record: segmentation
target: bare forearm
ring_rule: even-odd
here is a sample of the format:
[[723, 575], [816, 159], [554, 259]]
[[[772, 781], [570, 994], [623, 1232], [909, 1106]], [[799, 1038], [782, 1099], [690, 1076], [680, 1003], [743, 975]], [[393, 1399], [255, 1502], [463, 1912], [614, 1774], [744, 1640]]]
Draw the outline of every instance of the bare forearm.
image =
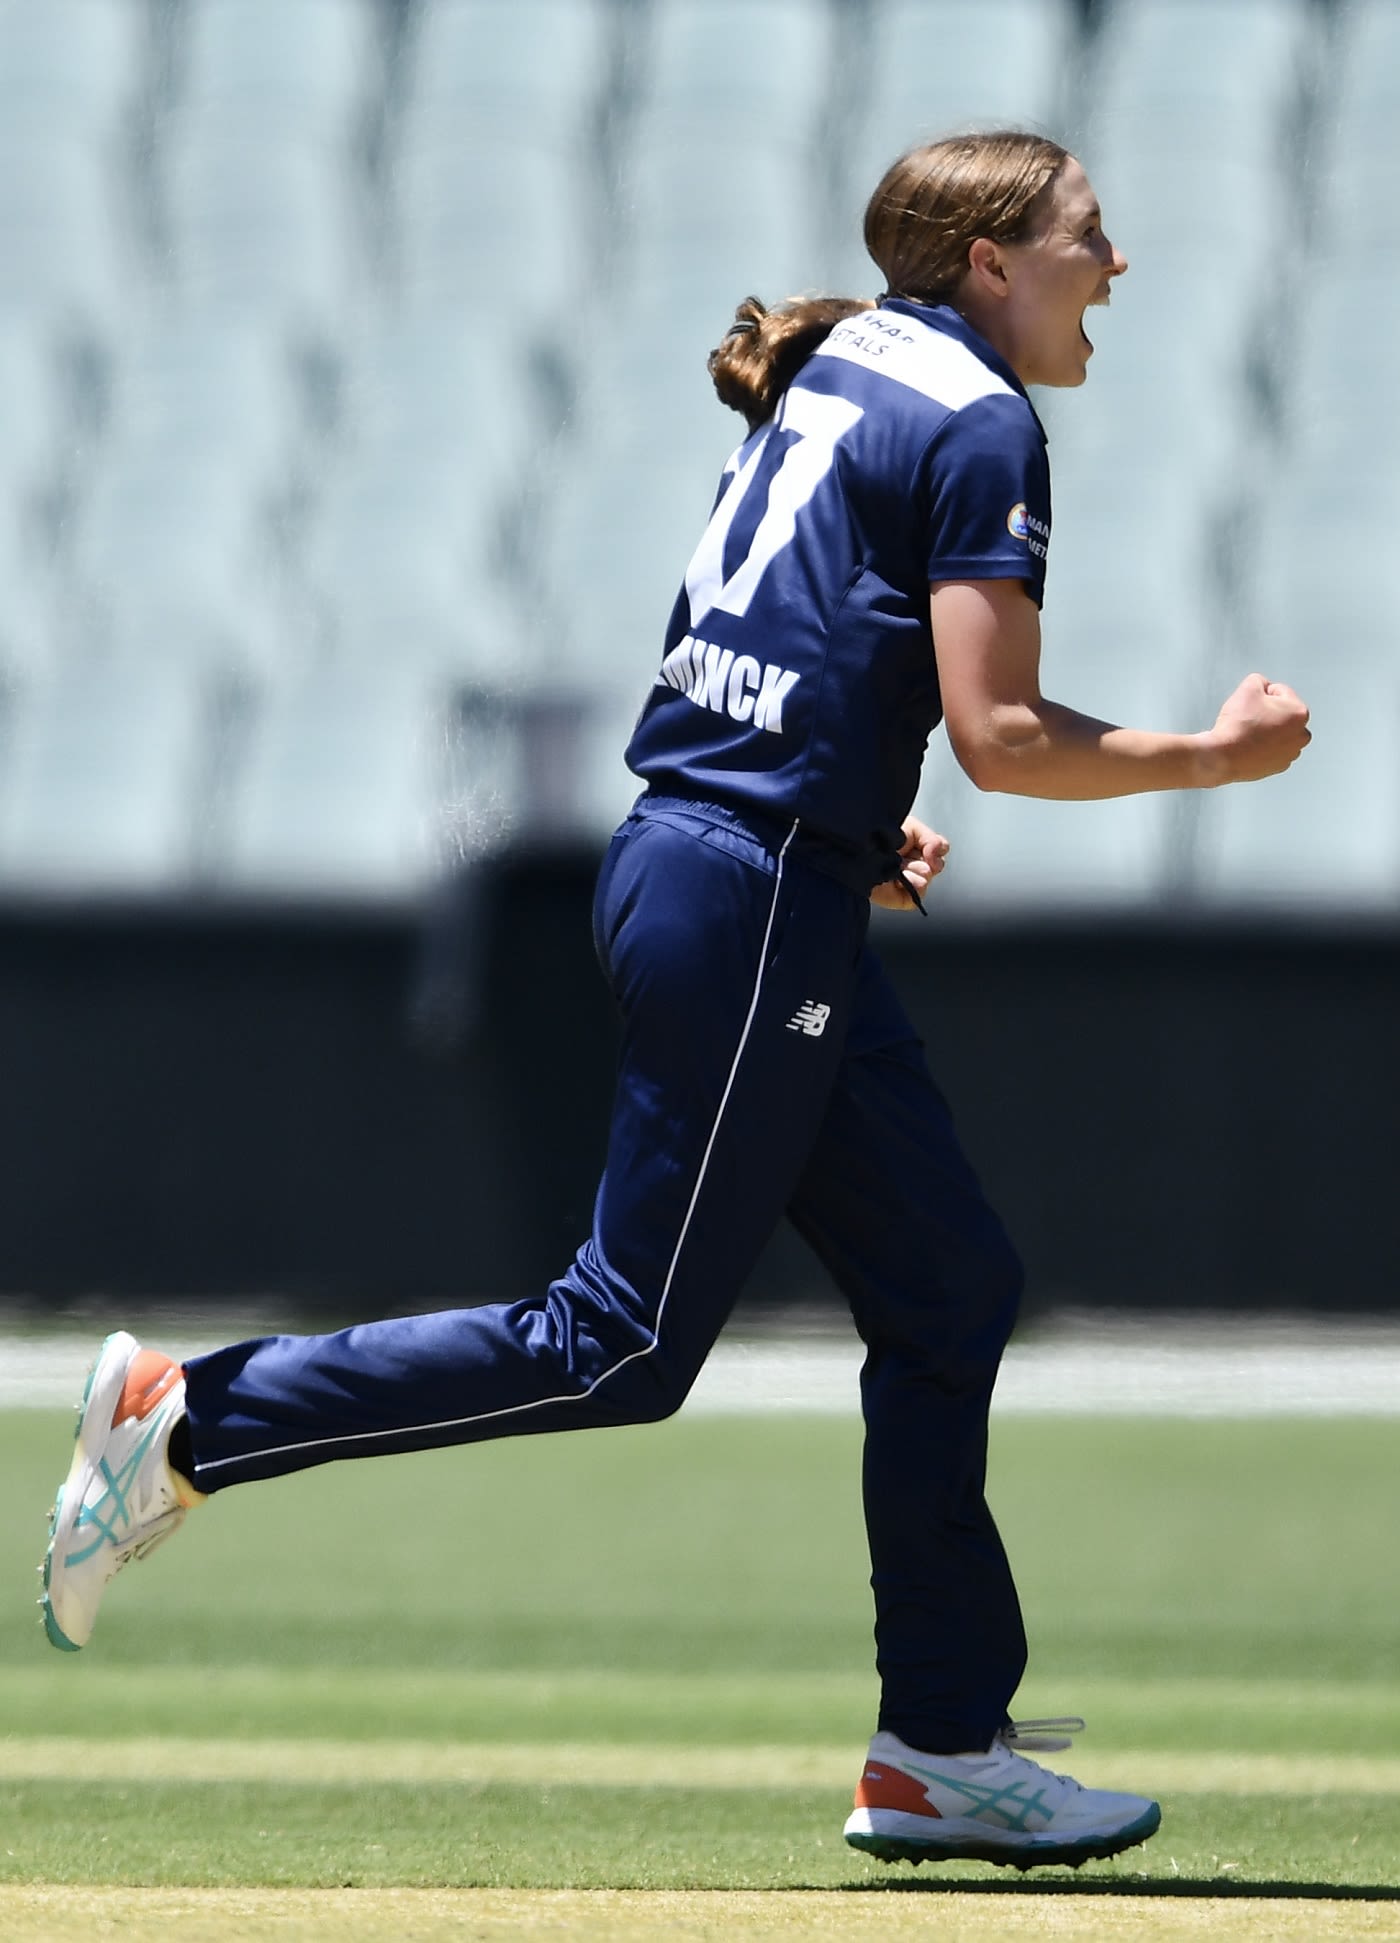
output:
[[1099, 800], [1153, 791], [1208, 787], [1229, 779], [1213, 733], [1182, 734], [1121, 727], [1044, 699], [1036, 703], [994, 707], [975, 735], [954, 746], [962, 764], [979, 789], [1053, 800]]
[[1039, 614], [1019, 582], [995, 581], [938, 583], [931, 591], [930, 615], [948, 735], [961, 765], [979, 789], [1030, 797], [1088, 800], [1257, 780], [1283, 772], [1309, 742], [1308, 711], [1293, 689], [1253, 672], [1226, 698], [1211, 729], [1194, 735], [1123, 728], [1045, 699], [1040, 688]]

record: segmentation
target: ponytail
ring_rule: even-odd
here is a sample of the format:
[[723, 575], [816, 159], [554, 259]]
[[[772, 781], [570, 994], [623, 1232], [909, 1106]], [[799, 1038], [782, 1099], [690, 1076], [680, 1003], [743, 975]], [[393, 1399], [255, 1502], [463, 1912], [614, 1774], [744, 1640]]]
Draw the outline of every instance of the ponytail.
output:
[[743, 415], [750, 431], [770, 417], [797, 372], [840, 320], [873, 307], [873, 300], [830, 297], [793, 299], [769, 310], [755, 297], [748, 297], [737, 307], [734, 320], [708, 359], [708, 369], [721, 402]]

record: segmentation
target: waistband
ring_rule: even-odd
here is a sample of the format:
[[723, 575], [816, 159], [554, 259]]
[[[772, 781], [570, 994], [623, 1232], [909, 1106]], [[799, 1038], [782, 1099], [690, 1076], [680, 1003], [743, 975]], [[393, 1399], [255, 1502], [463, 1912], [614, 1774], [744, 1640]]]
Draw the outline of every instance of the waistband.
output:
[[[784, 853], [866, 897], [878, 884], [903, 878], [902, 860], [893, 844], [886, 849], [873, 842], [863, 849], [794, 821], [771, 817], [746, 807], [742, 810], [704, 798], [679, 795], [670, 787], [664, 793], [647, 790], [635, 802], [632, 814], [646, 814], [649, 810], [676, 812], [732, 829], [752, 839], [775, 857]], [[905, 885], [916, 903], [923, 907], [912, 886]]]

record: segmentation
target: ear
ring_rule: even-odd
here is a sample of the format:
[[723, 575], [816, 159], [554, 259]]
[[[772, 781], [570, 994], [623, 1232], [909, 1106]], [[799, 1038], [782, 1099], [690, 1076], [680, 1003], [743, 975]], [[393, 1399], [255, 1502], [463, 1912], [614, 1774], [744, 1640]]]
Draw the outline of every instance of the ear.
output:
[[1006, 294], [1009, 286], [1003, 254], [995, 242], [987, 238], [976, 238], [968, 248], [968, 273], [974, 284], [988, 294], [999, 298]]

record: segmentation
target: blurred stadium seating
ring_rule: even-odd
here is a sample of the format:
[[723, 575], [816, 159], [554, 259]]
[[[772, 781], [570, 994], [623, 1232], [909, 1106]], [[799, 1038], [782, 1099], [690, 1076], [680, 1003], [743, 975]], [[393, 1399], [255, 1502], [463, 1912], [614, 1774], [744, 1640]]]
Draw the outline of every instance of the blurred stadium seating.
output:
[[1045, 619], [1048, 686], [1095, 713], [1178, 727], [1204, 726], [1238, 675], [1256, 664], [1295, 682], [1315, 705], [1317, 742], [1297, 773], [1259, 790], [1061, 810], [975, 795], [939, 743], [919, 803], [954, 838], [958, 862], [939, 898], [953, 908], [1393, 909], [1400, 890], [1400, 765], [1391, 620], [1358, 571], [1396, 485], [1400, 393], [1384, 382], [1400, 323], [1394, 166], [1400, 146], [1400, 0], [559, 0], [2, 0], [0, 46], [0, 887], [75, 896], [183, 893], [412, 898], [457, 818], [475, 849], [529, 820], [530, 791], [561, 792], [503, 745], [533, 691], [578, 702], [570, 816], [599, 838], [632, 793], [619, 749], [648, 685], [681, 574], [740, 426], [709, 395], [703, 358], [742, 295], [876, 288], [858, 241], [863, 199], [901, 146], [949, 126], [1014, 122], [1061, 134], [1086, 160], [1133, 273], [1118, 286], [1085, 391], [1046, 399], [1058, 512]]

